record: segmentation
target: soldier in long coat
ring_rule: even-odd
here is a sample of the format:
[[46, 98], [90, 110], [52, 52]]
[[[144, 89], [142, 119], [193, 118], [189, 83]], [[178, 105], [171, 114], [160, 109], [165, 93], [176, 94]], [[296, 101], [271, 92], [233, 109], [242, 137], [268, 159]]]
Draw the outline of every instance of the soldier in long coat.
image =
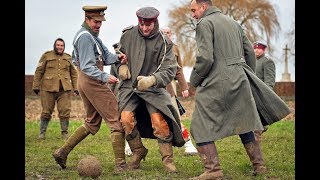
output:
[[[256, 62], [254, 51], [252, 45], [246, 36], [241, 26], [233, 19], [223, 14], [217, 7], [213, 6], [211, 0], [191, 0], [190, 8], [193, 17], [197, 20], [196, 31], [197, 53], [196, 62], [191, 73], [190, 80], [190, 84], [196, 88], [195, 103], [195, 109], [192, 116], [191, 127], [191, 133], [197, 144], [197, 148], [205, 168], [205, 172], [198, 177], [200, 179], [219, 179], [223, 178], [223, 173], [219, 161], [215, 141], [233, 135], [239, 135], [253, 166], [254, 174], [265, 173], [266, 169], [259, 144], [254, 137], [253, 130], [262, 130], [263, 128], [259, 114], [265, 118], [269, 114], [261, 111], [266, 109], [262, 108], [263, 103], [256, 104], [256, 100], [260, 100], [253, 91], [261, 88], [269, 95], [274, 95], [271, 89], [267, 87], [270, 92], [265, 89], [266, 85], [256, 77], [254, 73]], [[274, 105], [276, 106], [278, 101], [280, 106], [286, 109], [287, 107], [283, 102], [276, 97], [270, 99], [277, 99]], [[257, 87], [252, 85], [253, 83], [260, 84]], [[276, 121], [280, 119], [275, 118], [270, 121]], [[285, 111], [284, 115], [289, 112]]]
[[38, 95], [40, 95], [41, 100], [42, 110], [40, 118], [40, 130], [39, 139], [45, 139], [45, 134], [50, 120], [56, 104], [57, 104], [58, 115], [60, 120], [62, 138], [67, 139], [68, 135], [69, 120], [71, 111], [71, 96], [73, 91], [78, 95], [77, 84], [77, 71], [72, 63], [70, 54], [64, 52], [65, 48], [65, 43], [63, 39], [57, 38], [54, 43], [53, 47], [54, 49], [46, 52], [42, 55], [40, 59], [37, 67], [35, 73], [33, 83], [33, 91]]
[[[259, 79], [260, 79], [267, 85], [272, 89], [273, 89], [275, 85], [276, 73], [276, 69], [274, 61], [269, 57], [265, 54], [265, 52], [267, 48], [267, 44], [266, 44], [261, 41], [257, 41], [253, 43], [253, 46], [256, 58], [257, 59], [256, 64], [255, 73]], [[260, 142], [262, 141], [262, 133], [266, 131], [268, 128], [268, 123], [262, 120], [262, 123], [264, 127], [264, 130], [256, 130], [254, 131], [255, 139]]]
[[175, 77], [177, 69], [177, 64], [172, 49], [172, 42], [159, 31], [159, 26], [158, 19], [159, 11], [152, 7], [145, 7], [140, 9], [136, 12], [139, 22], [138, 26], [131, 26], [125, 29], [120, 40], [120, 51], [127, 55], [128, 61], [128, 65], [122, 65], [117, 67], [121, 81], [118, 86], [118, 93], [121, 121], [124, 127], [127, 141], [133, 153], [132, 162], [128, 165], [133, 169], [138, 169], [140, 165], [140, 161], [146, 157], [148, 151], [143, 145], [140, 137], [147, 138], [157, 139], [158, 141], [160, 152], [165, 169], [170, 172], [176, 172], [176, 168], [173, 162], [173, 151], [172, 146], [180, 147], [184, 145], [184, 141], [181, 132], [180, 120], [177, 112], [171, 102], [170, 97], [165, 88]]

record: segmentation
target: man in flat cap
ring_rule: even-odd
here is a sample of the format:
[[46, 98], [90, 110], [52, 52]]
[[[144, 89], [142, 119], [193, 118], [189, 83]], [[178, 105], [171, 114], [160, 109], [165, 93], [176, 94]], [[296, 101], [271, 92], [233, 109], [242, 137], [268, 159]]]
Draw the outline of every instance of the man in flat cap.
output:
[[120, 50], [127, 55], [130, 60], [127, 65], [116, 64], [120, 78], [120, 82], [118, 89], [119, 106], [122, 125], [125, 129], [126, 138], [133, 153], [132, 160], [129, 164], [129, 168], [134, 169], [139, 169], [141, 160], [146, 158], [148, 151], [141, 142], [141, 138], [148, 138], [157, 139], [162, 160], [165, 169], [169, 172], [175, 172], [177, 171], [173, 161], [173, 146], [182, 147], [185, 142], [182, 135], [179, 116], [171, 102], [170, 96], [165, 88], [175, 77], [177, 69], [177, 64], [172, 50], [173, 44], [170, 39], [159, 31], [159, 24], [158, 19], [159, 11], [153, 7], [144, 7], [136, 11], [138, 21], [138, 25], [125, 28], [120, 39]]
[[127, 63], [127, 59], [125, 54], [114, 54], [109, 51], [98, 36], [103, 21], [105, 21], [104, 12], [107, 8], [107, 6], [84, 6], [83, 9], [85, 12], [85, 19], [80, 30], [76, 34], [73, 41], [74, 49], [72, 55], [74, 64], [78, 67], [78, 81], [77, 86], [84, 105], [87, 117], [85, 119], [84, 124], [77, 128], [75, 131], [63, 145], [53, 153], [54, 160], [64, 169], [66, 166], [67, 156], [73, 148], [90, 134], [95, 135], [100, 128], [102, 120], [103, 118], [111, 131], [111, 141], [115, 157], [115, 172], [121, 172], [127, 170], [127, 165], [125, 159], [124, 147], [125, 143], [124, 136], [124, 130], [119, 119], [117, 100], [108, 86], [108, 84], [118, 83], [118, 78], [103, 71], [103, 66], [106, 65]]
[[[276, 77], [275, 65], [274, 61], [269, 57], [266, 56], [265, 52], [267, 48], [267, 44], [261, 41], [257, 41], [253, 43], [254, 50], [257, 61], [256, 60], [256, 65], [255, 72], [258, 78], [260, 79], [273, 90], [273, 89], [275, 85], [275, 75]], [[255, 137], [256, 140], [260, 142], [262, 141], [262, 133], [263, 133], [268, 129], [268, 125], [266, 121], [262, 121], [263, 127], [264, 125], [264, 130], [256, 130], [254, 131]]]

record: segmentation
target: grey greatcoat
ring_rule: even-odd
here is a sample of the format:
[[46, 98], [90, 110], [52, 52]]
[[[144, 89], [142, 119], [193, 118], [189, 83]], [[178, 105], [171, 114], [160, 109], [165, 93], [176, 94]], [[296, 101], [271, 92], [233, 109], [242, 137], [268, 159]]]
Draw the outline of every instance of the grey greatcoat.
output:
[[272, 89], [274, 88], [275, 84], [275, 78], [276, 74], [275, 69], [275, 64], [273, 60], [268, 57], [264, 54], [257, 58], [257, 59], [255, 72], [257, 76], [258, 77], [266, 84]]
[[[182, 137], [180, 121], [177, 112], [171, 102], [170, 96], [164, 87], [174, 79], [177, 69], [177, 64], [172, 49], [173, 43], [165, 36], [164, 36], [159, 32], [155, 33], [153, 37], [143, 37], [138, 31], [138, 26], [126, 28], [119, 41], [121, 46], [120, 50], [127, 55], [128, 61], [128, 65], [131, 75], [131, 79], [122, 81], [122, 79], [118, 86], [119, 110], [120, 108], [120, 114], [133, 94], [136, 95], [156, 108], [163, 114], [173, 135], [172, 145], [180, 147], [184, 145], [185, 142]], [[142, 137], [149, 138], [156, 138], [153, 134], [150, 117], [144, 105], [140, 105], [136, 110], [135, 116], [136, 114], [137, 127]], [[140, 91], [135, 88], [137, 84], [137, 80], [138, 75], [147, 76], [152, 74], [156, 77], [156, 85], [151, 87], [144, 91]], [[142, 72], [143, 65], [150, 68], [144, 72]]]
[[[266, 96], [276, 94], [269, 88], [253, 73], [256, 65], [256, 59], [252, 45], [244, 33], [240, 25], [228, 16], [222, 14], [218, 8], [214, 7], [209, 7], [197, 24], [196, 29], [196, 39], [198, 51], [195, 64], [190, 77], [190, 84], [196, 88], [195, 103], [195, 108], [192, 116], [191, 127], [191, 133], [196, 143], [215, 141], [228, 136], [240, 134], [255, 130], [263, 130], [257, 107], [261, 110], [264, 106], [256, 104], [255, 98], [259, 98], [251, 91], [259, 89], [261, 85]], [[282, 108], [283, 102], [280, 98], [272, 98], [279, 101]], [[251, 83], [256, 83], [259, 87], [251, 87]], [[276, 104], [266, 104], [267, 107], [274, 106], [276, 109]], [[268, 113], [263, 113], [264, 117], [274, 108], [269, 108]], [[283, 113], [277, 118], [281, 117], [287, 113]], [[271, 121], [280, 120], [275, 118]], [[269, 90], [268, 92], [265, 87]]]

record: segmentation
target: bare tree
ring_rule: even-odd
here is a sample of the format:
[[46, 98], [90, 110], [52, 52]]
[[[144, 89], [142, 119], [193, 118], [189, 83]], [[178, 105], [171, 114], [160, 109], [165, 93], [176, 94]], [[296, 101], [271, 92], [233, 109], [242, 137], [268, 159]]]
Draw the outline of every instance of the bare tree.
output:
[[[221, 13], [228, 15], [237, 21], [243, 28], [247, 35], [249, 39], [253, 42], [257, 40], [264, 40], [268, 44], [269, 48], [269, 53], [272, 54], [273, 50], [270, 39], [274, 36], [277, 38], [278, 33], [280, 30], [280, 26], [276, 12], [274, 8], [268, 0], [214, 0], [213, 3], [216, 6], [223, 12]], [[169, 19], [170, 17], [169, 25], [172, 29], [176, 36], [177, 43], [179, 44], [183, 55], [183, 66], [193, 66], [195, 59], [196, 52], [195, 37], [195, 30], [196, 24], [195, 20], [191, 17], [191, 13], [189, 8], [190, 0], [185, 1], [181, 1], [181, 6], [174, 6], [169, 12]]]

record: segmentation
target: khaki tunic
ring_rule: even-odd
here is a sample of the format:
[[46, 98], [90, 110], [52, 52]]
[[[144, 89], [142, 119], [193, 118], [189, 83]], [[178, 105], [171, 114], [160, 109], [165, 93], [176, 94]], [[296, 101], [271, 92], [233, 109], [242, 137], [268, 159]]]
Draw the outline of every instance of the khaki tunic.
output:
[[42, 109], [40, 119], [49, 120], [51, 119], [55, 104], [57, 102], [58, 115], [61, 120], [69, 120], [70, 116], [71, 108], [71, 90], [76, 90], [77, 82], [77, 71], [71, 61], [71, 57], [68, 53], [63, 53], [63, 55], [58, 55], [52, 50], [44, 53], [41, 57], [35, 72], [33, 84], [33, 89], [37, 89], [41, 90], [40, 93]]
[[71, 56], [65, 52], [63, 55], [58, 55], [53, 51], [48, 51], [44, 53], [39, 61], [38, 65], [35, 72], [33, 84], [33, 89], [40, 89], [44, 91], [55, 92], [59, 92], [60, 82], [61, 82], [63, 91], [76, 90], [77, 86], [77, 71], [71, 61]]

